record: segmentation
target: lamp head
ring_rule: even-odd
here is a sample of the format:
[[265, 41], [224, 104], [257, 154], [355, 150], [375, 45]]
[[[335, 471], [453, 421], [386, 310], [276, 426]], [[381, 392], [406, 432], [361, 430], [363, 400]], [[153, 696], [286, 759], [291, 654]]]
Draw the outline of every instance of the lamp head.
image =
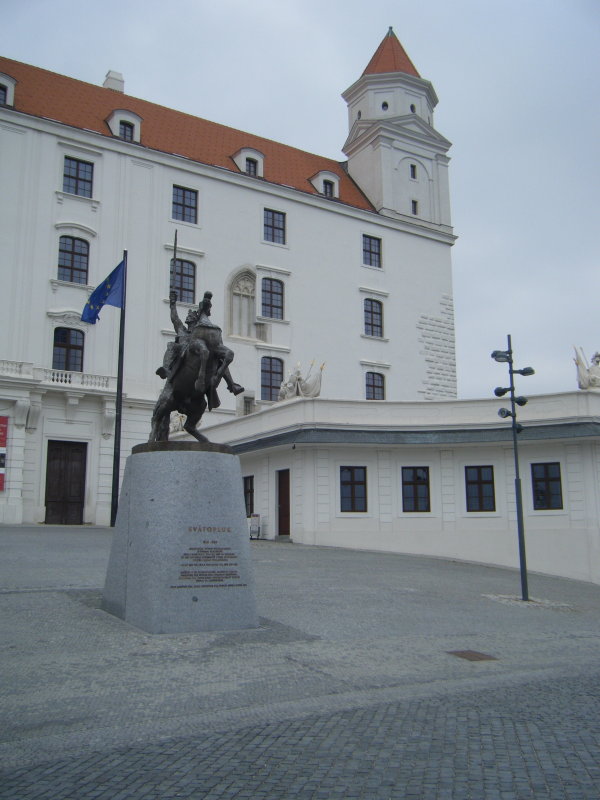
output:
[[500, 397], [504, 396], [509, 390], [510, 392], [510, 387], [507, 388], [503, 387], [495, 387], [494, 392], [495, 396]]
[[512, 352], [510, 350], [504, 351], [496, 350], [491, 353], [491, 357], [496, 361], [500, 363], [511, 363]]
[[498, 414], [501, 418], [505, 418], [512, 417], [513, 415], [511, 411], [505, 408], [501, 408], [498, 410]]
[[526, 367], [518, 370], [513, 370], [514, 373], [517, 373], [523, 376], [530, 376], [535, 374], [535, 370], [530, 367]]
[[514, 402], [518, 405], [520, 406], [524, 406], [528, 401], [527, 397], [519, 396], [514, 398]]

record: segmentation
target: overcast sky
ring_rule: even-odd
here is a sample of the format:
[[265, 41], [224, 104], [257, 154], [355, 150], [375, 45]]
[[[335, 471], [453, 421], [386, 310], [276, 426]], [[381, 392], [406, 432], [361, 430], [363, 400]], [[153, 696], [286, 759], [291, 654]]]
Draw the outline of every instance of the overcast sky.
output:
[[490, 351], [505, 348], [507, 333], [512, 335], [517, 367], [534, 366], [537, 375], [517, 380], [520, 393], [537, 394], [577, 389], [572, 346], [582, 346], [588, 358], [600, 347], [600, 154], [600, 0], [392, 0], [85, 0], [1, 0], [3, 55], [99, 85], [109, 68], [124, 73], [126, 93], [339, 160], [347, 132], [346, 105], [340, 96], [360, 75], [391, 25], [422, 77], [432, 81], [439, 98], [434, 125], [451, 143], [451, 197], [454, 229], [459, 238], [453, 249], [459, 397], [489, 397], [496, 385], [506, 383], [506, 367], [490, 360]]

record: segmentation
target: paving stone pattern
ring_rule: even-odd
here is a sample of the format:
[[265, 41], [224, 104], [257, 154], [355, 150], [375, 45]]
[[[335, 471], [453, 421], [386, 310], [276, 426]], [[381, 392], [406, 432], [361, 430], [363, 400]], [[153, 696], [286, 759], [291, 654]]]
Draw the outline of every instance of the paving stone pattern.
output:
[[332, 714], [313, 715], [305, 718], [129, 748], [5, 772], [0, 797], [10, 800], [120, 800], [169, 800], [177, 798], [204, 798], [208, 800], [229, 800], [235, 798], [293, 798], [315, 800], [331, 798], [447, 800], [522, 800], [529, 798], [597, 800], [600, 794], [600, 675], [530, 683], [516, 687], [378, 705]]
[[[111, 533], [97, 529], [0, 529], [0, 800], [262, 800], [326, 800], [332, 798], [372, 800], [598, 800], [600, 796], [600, 586], [530, 574], [531, 604], [518, 600], [518, 572], [430, 559], [262, 542], [252, 544], [261, 626], [254, 630], [151, 636], [101, 611], [100, 598]], [[451, 654], [461, 650], [490, 655], [491, 660], [469, 661]]]

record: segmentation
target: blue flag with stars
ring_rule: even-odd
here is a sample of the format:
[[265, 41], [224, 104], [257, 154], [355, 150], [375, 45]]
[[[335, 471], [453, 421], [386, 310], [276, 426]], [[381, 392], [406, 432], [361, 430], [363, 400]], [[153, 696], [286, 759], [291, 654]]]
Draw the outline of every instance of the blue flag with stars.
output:
[[123, 308], [124, 289], [124, 281], [125, 261], [123, 260], [97, 288], [92, 293], [85, 306], [81, 316], [81, 320], [88, 323], [95, 324], [99, 317], [99, 313], [102, 307], [106, 304], [114, 306], [119, 308]]

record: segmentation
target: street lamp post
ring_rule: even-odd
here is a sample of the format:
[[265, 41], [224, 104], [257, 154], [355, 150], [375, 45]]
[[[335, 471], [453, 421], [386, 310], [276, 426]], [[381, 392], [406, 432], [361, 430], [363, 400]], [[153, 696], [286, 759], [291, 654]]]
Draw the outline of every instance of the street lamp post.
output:
[[511, 409], [502, 408], [497, 412], [501, 418], [511, 418], [512, 426], [513, 449], [515, 468], [515, 490], [520, 569], [522, 597], [523, 602], [529, 600], [528, 590], [526, 556], [521, 483], [518, 456], [518, 443], [517, 436], [523, 428], [517, 421], [516, 406], [524, 406], [527, 402], [527, 398], [520, 396], [515, 396], [514, 375], [519, 374], [523, 376], [529, 376], [534, 374], [534, 370], [530, 367], [514, 370], [511, 338], [509, 334], [507, 340], [508, 345], [506, 350], [502, 351], [497, 350], [492, 352], [491, 357], [499, 363], [508, 363], [510, 383], [509, 387], [496, 387], [494, 393], [497, 397], [501, 397], [510, 392]]

